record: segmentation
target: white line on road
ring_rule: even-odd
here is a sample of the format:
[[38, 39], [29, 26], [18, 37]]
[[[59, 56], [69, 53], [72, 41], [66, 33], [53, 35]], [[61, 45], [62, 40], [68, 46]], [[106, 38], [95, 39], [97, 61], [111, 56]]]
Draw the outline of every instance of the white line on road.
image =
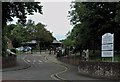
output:
[[66, 66], [60, 65], [65, 68], [65, 70], [57, 73], [55, 75], [62, 80], [66, 80], [58, 75], [62, 73], [63, 73], [69, 70], [68, 69]]
[[25, 60], [26, 56], [25, 56], [22, 58], [24, 62], [28, 64], [29, 63]]
[[50, 55], [46, 55], [44, 58], [44, 62], [48, 62], [48, 61], [47, 57]]
[[32, 55], [35, 56], [43, 56], [41, 55]]
[[[68, 69], [66, 66], [62, 65], [60, 65], [60, 66], [65, 68], [66, 69], [62, 71], [51, 75], [51, 79], [52, 78], [56, 80], [66, 80], [58, 75], [62, 73], [63, 73], [69, 70]], [[56, 77], [55, 78], [55, 76], [56, 76]]]
[[41, 63], [43, 61], [39, 60], [37, 60]]
[[30, 62], [30, 60], [27, 60], [27, 62]]
[[55, 77], [55, 74], [52, 74], [51, 77], [52, 78], [55, 80], [59, 80], [59, 79]]

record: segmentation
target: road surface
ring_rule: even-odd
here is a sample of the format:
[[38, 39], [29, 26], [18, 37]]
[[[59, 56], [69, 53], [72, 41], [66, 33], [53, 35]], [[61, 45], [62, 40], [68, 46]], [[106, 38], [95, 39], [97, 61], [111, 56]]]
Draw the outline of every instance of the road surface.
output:
[[[30, 65], [30, 67], [26, 69], [21, 70], [11, 71], [2, 72], [2, 79], [4, 80], [32, 80], [30, 81], [37, 80], [98, 80], [96, 79], [84, 76], [79, 75], [77, 71], [77, 67], [69, 65], [64, 64], [58, 61], [57, 60], [55, 57], [55, 55], [49, 55], [48, 52], [43, 52], [40, 54], [41, 53], [28, 54], [24, 55], [20, 55], [17, 57], [21, 59], [21, 61], [25, 61], [22, 63], [28, 63], [26, 64]], [[11, 81], [13, 82], [15, 81]]]

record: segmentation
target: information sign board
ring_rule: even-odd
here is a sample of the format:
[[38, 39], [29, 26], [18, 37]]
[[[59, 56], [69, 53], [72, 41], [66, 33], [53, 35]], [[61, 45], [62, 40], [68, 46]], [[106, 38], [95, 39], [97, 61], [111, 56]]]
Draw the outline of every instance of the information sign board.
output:
[[113, 52], [114, 54], [114, 34], [108, 33], [107, 33], [103, 35], [102, 38], [102, 57], [113, 57], [114, 56]]

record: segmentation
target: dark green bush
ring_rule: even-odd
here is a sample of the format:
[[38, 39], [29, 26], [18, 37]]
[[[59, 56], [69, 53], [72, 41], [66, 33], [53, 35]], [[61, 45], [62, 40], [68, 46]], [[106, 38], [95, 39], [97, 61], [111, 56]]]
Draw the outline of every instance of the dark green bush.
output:
[[12, 47], [11, 52], [17, 53], [17, 51], [14, 47], [13, 49]]

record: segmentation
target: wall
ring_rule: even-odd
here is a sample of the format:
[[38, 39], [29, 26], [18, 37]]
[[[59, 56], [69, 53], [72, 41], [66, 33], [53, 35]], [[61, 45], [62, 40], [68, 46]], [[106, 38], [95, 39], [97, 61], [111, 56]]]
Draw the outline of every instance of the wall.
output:
[[102, 62], [88, 61], [90, 62], [86, 61], [81, 61], [79, 62], [78, 71], [81, 75], [82, 74], [94, 77], [106, 79], [115, 80], [120, 80], [120, 62]]
[[17, 64], [17, 60], [16, 56], [13, 56], [9, 57], [2, 57], [2, 68], [6, 68], [16, 66]]
[[83, 75], [94, 77], [101, 79], [117, 80], [120, 80], [120, 62], [103, 62], [89, 61], [80, 61], [80, 59], [79, 58], [69, 57], [62, 57], [57, 59], [59, 59], [59, 60], [65, 63], [71, 64], [77, 66], [78, 66], [78, 72]]

